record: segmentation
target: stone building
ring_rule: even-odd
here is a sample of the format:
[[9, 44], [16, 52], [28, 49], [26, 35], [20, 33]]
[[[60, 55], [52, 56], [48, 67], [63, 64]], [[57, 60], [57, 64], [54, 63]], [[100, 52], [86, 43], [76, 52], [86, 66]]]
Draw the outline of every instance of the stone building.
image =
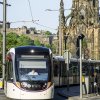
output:
[[[46, 35], [46, 32], [48, 31], [44, 30], [36, 30], [36, 28], [34, 27], [27, 28], [26, 26], [22, 26], [21, 28], [17, 27], [19, 28], [10, 28], [10, 27], [7, 23], [6, 32], [7, 30], [7, 34], [11, 32], [15, 34], [18, 34], [19, 36], [23, 34], [31, 39], [35, 41], [39, 41], [41, 44], [42, 45], [50, 45], [48, 44], [53, 45], [51, 44], [56, 45], [57, 45], [56, 41], [58, 39], [54, 37], [58, 37], [54, 34], [49, 35], [51, 36]], [[0, 24], [0, 33], [3, 33], [3, 27], [2, 26], [4, 25]]]
[[[69, 37], [67, 41], [67, 48], [69, 49], [73, 56], [75, 56], [77, 50], [76, 45], [76, 43], [77, 37], [80, 33], [85, 35], [84, 42], [85, 40], [85, 46], [83, 46], [82, 50], [82, 54], [87, 56], [86, 57], [86, 58], [91, 59], [100, 59], [100, 24], [99, 7], [99, 0], [72, 0], [72, 6], [71, 13], [67, 16], [65, 18], [65, 29], [63, 33], [63, 38], [66, 32], [66, 36], [68, 36]], [[70, 17], [70, 21], [68, 26], [67, 23], [67, 22]], [[61, 1], [62, 3], [62, 0]], [[88, 54], [85, 54], [86, 53]]]
[[59, 18], [59, 25], [58, 30], [59, 28], [58, 32], [58, 36], [59, 40], [58, 38], [59, 42], [58, 46], [59, 44], [59, 51], [58, 49], [60, 57], [62, 54], [63, 56], [63, 49], [64, 51], [63, 42], [64, 36], [62, 35], [64, 35], [65, 21], [64, 9], [64, 5], [63, 0], [61, 0], [60, 5], [60, 10], [59, 8], [60, 13]]

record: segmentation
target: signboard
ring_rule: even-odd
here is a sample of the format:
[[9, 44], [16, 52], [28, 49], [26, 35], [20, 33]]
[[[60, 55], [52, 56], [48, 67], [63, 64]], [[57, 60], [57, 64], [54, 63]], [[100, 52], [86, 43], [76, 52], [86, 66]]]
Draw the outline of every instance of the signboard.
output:
[[69, 51], [67, 51], [69, 50], [65, 51], [64, 56], [65, 62], [67, 65], [67, 70], [69, 70]]

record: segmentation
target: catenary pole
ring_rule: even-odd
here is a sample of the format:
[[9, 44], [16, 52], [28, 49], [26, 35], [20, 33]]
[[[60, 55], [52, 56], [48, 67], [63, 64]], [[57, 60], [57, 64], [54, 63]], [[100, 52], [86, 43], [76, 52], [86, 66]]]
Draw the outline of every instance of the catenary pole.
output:
[[82, 39], [79, 40], [80, 44], [79, 42], [80, 48], [80, 96], [81, 100], [83, 98], [82, 95], [83, 97], [82, 93], [83, 95], [82, 90]]
[[2, 78], [4, 79], [5, 66], [5, 62], [6, 54], [6, 0], [3, 0], [3, 60], [2, 73]]

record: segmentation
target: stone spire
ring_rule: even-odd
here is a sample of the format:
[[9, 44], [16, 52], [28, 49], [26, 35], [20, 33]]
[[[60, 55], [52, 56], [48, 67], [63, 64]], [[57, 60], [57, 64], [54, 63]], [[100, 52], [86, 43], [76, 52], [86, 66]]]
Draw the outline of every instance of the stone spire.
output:
[[59, 55], [63, 55], [63, 42], [64, 30], [65, 22], [64, 9], [64, 5], [63, 0], [60, 1], [60, 6], [59, 13], [60, 11], [59, 20], [59, 34], [58, 32], [59, 36]]
[[64, 12], [64, 5], [63, 0], [61, 0], [60, 5], [60, 10], [59, 8], [60, 13], [59, 18], [59, 26], [64, 27], [65, 23], [65, 19]]

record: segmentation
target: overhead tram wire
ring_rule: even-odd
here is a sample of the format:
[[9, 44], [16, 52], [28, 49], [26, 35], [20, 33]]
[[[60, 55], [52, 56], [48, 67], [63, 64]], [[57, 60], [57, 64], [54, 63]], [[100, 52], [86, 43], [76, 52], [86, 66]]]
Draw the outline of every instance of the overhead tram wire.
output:
[[33, 17], [33, 13], [32, 12], [30, 0], [27, 0], [29, 4], [29, 8], [30, 10], [32, 20], [26, 21], [22, 20], [24, 21], [20, 21], [10, 22], [11, 23], [22, 23], [20, 22], [25, 23], [27, 23], [30, 22], [28, 23], [32, 22], [34, 24], [44, 27], [54, 30], [58, 30], [53, 28], [37, 23], [36, 21], [40, 21], [38, 20], [34, 20]]
[[36, 22], [33, 22], [34, 24], [44, 27], [55, 30], [58, 30], [56, 29], [43, 25]]
[[31, 7], [30, 0], [28, 0], [30, 11], [32, 19], [32, 22], [37, 25], [44, 27], [51, 29], [56, 30], [56, 29], [43, 25], [42, 24], [36, 23], [37, 22], [33, 20], [33, 15]]
[[32, 11], [31, 7], [30, 0], [28, 0], [30, 12], [31, 14], [32, 20], [34, 23]]
[[12, 23], [32, 23], [43, 27], [55, 30], [58, 30], [53, 28], [52, 28], [38, 23], [35, 21], [39, 21], [40, 20], [36, 20], [30, 21], [32, 20], [27, 21], [29, 20], [26, 21], [22, 20], [24, 21], [19, 21], [9, 22]]
[[[12, 23], [33, 23], [33, 21], [31, 20], [21, 20], [23, 21], [19, 21], [9, 22]], [[38, 20], [34, 20], [34, 22], [36, 21], [40, 21]]]

